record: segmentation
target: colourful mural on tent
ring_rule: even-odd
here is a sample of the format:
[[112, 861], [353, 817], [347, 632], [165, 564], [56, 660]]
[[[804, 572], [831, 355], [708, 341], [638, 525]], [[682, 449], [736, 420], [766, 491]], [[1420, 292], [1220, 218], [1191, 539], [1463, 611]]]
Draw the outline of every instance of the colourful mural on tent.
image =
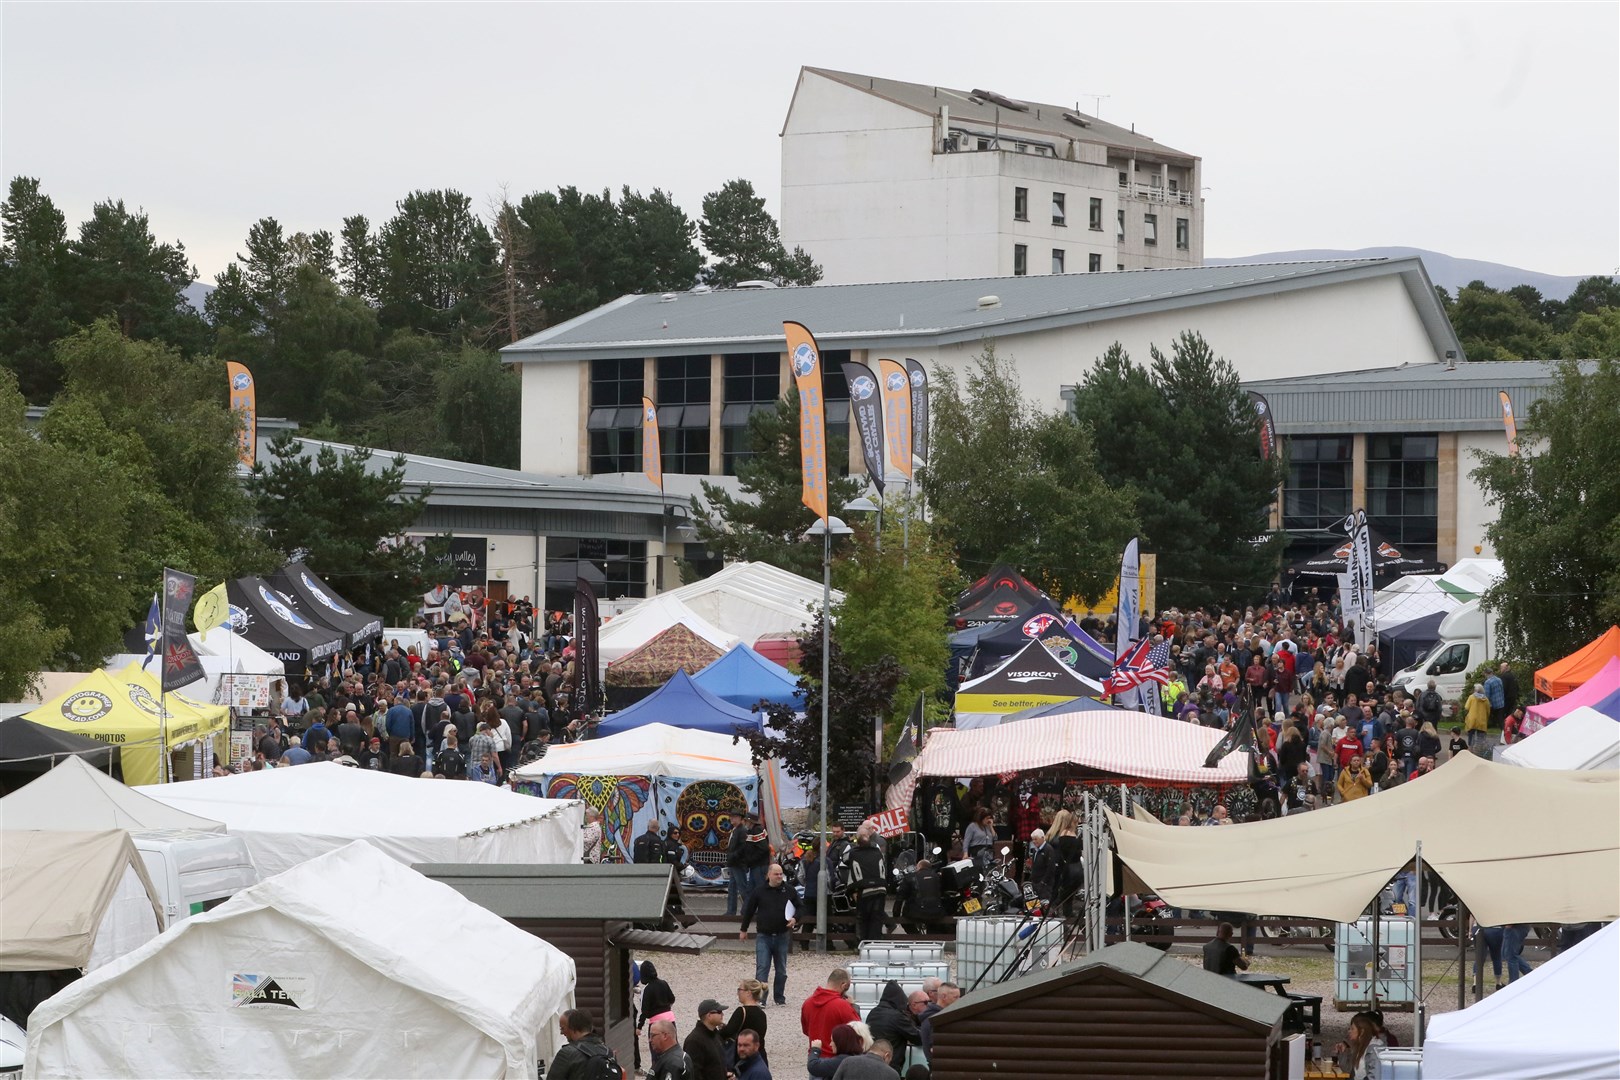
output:
[[693, 868], [695, 877], [688, 882], [695, 885], [718, 884], [726, 880], [725, 858], [731, 832], [741, 812], [755, 810], [758, 804], [758, 778], [735, 781], [706, 779], [699, 780], [663, 776], [656, 778], [656, 811], [663, 820], [677, 823], [678, 837], [686, 852], [686, 863]]
[[552, 799], [578, 799], [601, 811], [606, 861], [627, 862], [635, 837], [645, 831], [647, 822], [658, 814], [652, 796], [652, 778], [644, 775], [598, 776], [567, 774], [545, 776], [543, 783], [521, 782], [515, 786], [519, 792]]

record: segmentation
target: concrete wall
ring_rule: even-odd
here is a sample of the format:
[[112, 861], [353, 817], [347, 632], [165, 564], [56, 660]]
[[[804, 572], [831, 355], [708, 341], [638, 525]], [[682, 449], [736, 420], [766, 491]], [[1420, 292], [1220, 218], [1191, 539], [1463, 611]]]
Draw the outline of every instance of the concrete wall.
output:
[[1486, 451], [1498, 454], [1507, 453], [1506, 434], [1499, 427], [1488, 431], [1457, 432], [1456, 552], [1449, 559], [1443, 550], [1439, 557], [1451, 562], [1475, 555], [1474, 546], [1480, 546], [1480, 555], [1489, 558], [1496, 557], [1495, 551], [1485, 533], [1486, 527], [1497, 519], [1496, 509], [1486, 504], [1484, 494], [1470, 474], [1480, 463], [1475, 451]]
[[588, 392], [588, 367], [580, 362], [559, 362], [520, 364], [522, 404], [519, 467], [522, 471], [566, 475], [584, 474], [586, 470], [585, 422], [587, 406], [583, 395]]

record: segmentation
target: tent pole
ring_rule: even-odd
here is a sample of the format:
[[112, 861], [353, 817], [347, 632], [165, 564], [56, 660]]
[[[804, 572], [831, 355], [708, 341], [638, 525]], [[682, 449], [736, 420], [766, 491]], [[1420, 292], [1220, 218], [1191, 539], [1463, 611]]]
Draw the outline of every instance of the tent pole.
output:
[[1380, 948], [1380, 938], [1382, 907], [1382, 888], [1373, 899], [1373, 915], [1371, 939], [1373, 960], [1370, 980], [1368, 989], [1369, 995], [1369, 1011], [1378, 1011], [1379, 996], [1378, 991], [1378, 981], [1381, 967]]
[[820, 693], [821, 703], [820, 744], [820, 827], [819, 846], [820, 871], [817, 876], [816, 952], [824, 954], [828, 951], [828, 923], [829, 919], [827, 843], [828, 835], [828, 773], [830, 639], [830, 579], [831, 535], [830, 517], [822, 517], [824, 546], [823, 555], [822, 662]]
[[1459, 1011], [1466, 1007], [1466, 953], [1467, 949], [1469, 914], [1465, 903], [1459, 897], [1458, 904], [1457, 941], [1457, 965], [1458, 969], [1457, 992], [1457, 1007]]
[[1423, 982], [1422, 959], [1423, 910], [1422, 897], [1423, 860], [1421, 840], [1417, 840], [1414, 861], [1416, 885], [1415, 892], [1415, 932], [1412, 951], [1413, 966], [1415, 973], [1409, 980], [1409, 984], [1414, 986], [1414, 1049], [1421, 1049], [1423, 1044], [1425, 1009], [1422, 990]]

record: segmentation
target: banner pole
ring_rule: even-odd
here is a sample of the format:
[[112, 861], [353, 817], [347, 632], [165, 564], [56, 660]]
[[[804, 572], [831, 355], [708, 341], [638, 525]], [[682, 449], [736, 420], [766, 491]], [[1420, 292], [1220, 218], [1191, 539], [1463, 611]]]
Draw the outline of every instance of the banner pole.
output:
[[[159, 679], [160, 693], [159, 698], [158, 783], [163, 784], [170, 782], [171, 770], [168, 753], [167, 734], [166, 684], [163, 667], [167, 657], [159, 656]], [[159, 614], [160, 652], [167, 643], [167, 611], [169, 600], [167, 585], [167, 570], [160, 586], [160, 610]]]
[[1422, 883], [1424, 869], [1421, 839], [1417, 840], [1414, 860], [1415, 882], [1414, 894], [1415, 930], [1412, 954], [1414, 973], [1409, 982], [1414, 986], [1414, 1049], [1421, 1049], [1423, 1044], [1426, 1009], [1422, 991], [1423, 978], [1422, 963], [1423, 955], [1422, 948], [1423, 926]]
[[830, 574], [831, 540], [830, 516], [823, 516], [823, 582], [821, 700], [820, 820], [820, 855], [821, 867], [817, 877], [817, 908], [816, 951], [823, 954], [828, 951], [827, 930], [830, 913], [828, 909], [828, 882], [829, 868], [827, 852], [828, 822], [829, 716], [830, 646]]

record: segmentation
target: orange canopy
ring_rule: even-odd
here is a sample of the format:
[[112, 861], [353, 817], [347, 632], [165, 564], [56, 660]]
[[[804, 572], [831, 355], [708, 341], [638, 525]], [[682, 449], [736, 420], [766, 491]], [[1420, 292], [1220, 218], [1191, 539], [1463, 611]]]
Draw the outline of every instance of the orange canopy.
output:
[[1536, 671], [1535, 686], [1539, 692], [1553, 698], [1559, 697], [1575, 689], [1597, 674], [1612, 657], [1620, 657], [1620, 626], [1611, 626], [1604, 634], [1575, 652]]

